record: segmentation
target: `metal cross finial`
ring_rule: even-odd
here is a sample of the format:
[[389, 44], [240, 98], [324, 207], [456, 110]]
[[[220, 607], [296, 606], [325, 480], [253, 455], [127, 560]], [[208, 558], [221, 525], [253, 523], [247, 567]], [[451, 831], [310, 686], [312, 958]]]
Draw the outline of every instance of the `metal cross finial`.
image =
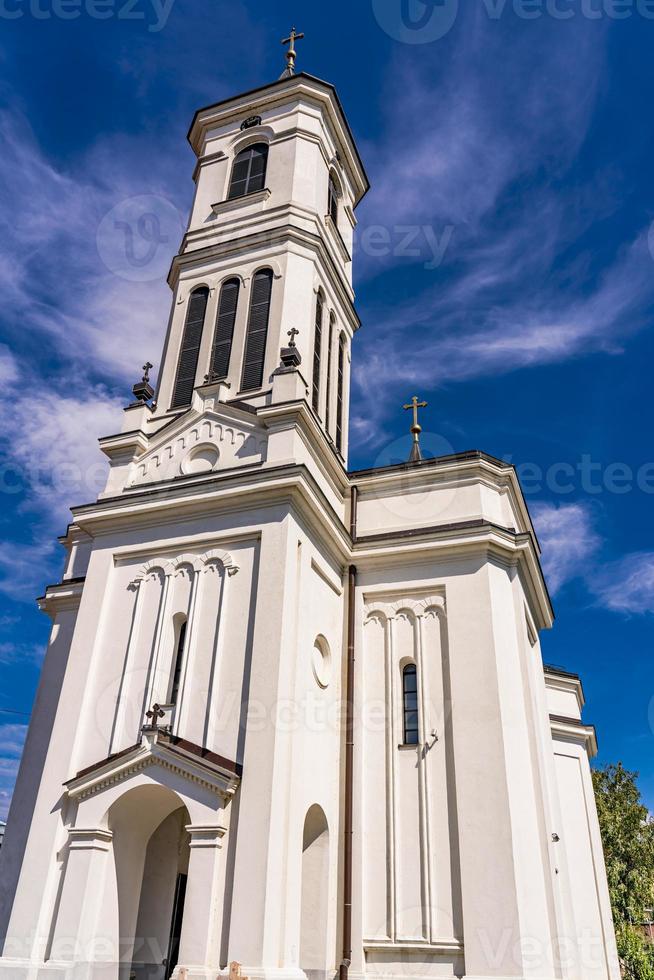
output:
[[144, 382], [149, 382], [149, 371], [153, 368], [153, 364], [148, 361], [143, 367], [144, 374], [142, 380]]
[[150, 727], [156, 730], [158, 727], [158, 723], [159, 719], [164, 717], [165, 713], [160, 706], [161, 705], [155, 703], [151, 709], [146, 713], [146, 717], [150, 720]]
[[422, 460], [422, 455], [419, 440], [422, 429], [418, 420], [418, 409], [427, 407], [428, 403], [425, 401], [420, 402], [417, 396], [413, 396], [411, 403], [403, 406], [404, 410], [413, 410], [413, 424], [411, 427], [411, 432], [413, 435], [413, 442], [409, 462], [416, 462]]
[[286, 54], [287, 66], [281, 78], [292, 77], [295, 73], [295, 65], [297, 53], [295, 47], [295, 42], [305, 38], [304, 33], [297, 33], [296, 28], [292, 27], [290, 35], [288, 38], [282, 40], [282, 44], [290, 46]]
[[287, 333], [290, 338], [289, 347], [296, 347], [295, 341], [295, 337], [299, 335], [300, 331], [295, 328], [293, 328]]

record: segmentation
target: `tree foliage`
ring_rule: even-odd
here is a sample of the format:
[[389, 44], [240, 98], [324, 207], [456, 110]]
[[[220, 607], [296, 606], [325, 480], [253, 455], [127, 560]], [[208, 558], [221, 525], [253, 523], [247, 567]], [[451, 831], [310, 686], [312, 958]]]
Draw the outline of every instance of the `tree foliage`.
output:
[[647, 808], [643, 805], [636, 782], [638, 774], [627, 770], [619, 763], [593, 771], [593, 780], [600, 826], [605, 855], [608, 881], [622, 972], [626, 980], [654, 980], [654, 944], [646, 938], [641, 924], [647, 920], [654, 905], [654, 824], [650, 819]]

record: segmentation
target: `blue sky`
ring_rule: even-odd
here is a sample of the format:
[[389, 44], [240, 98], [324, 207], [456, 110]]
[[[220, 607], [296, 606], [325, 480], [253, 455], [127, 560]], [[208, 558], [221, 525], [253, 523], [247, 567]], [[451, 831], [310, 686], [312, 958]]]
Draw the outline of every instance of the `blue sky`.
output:
[[[355, 468], [404, 457], [409, 447], [402, 404], [415, 392], [426, 398], [425, 445], [434, 453], [480, 448], [519, 465], [544, 549], [544, 560], [558, 617], [554, 630], [542, 638], [546, 660], [582, 673], [589, 704], [585, 716], [599, 728], [600, 761], [620, 761], [640, 771], [643, 795], [654, 810], [654, 696], [652, 638], [654, 603], [654, 449], [650, 382], [654, 347], [654, 213], [652, 104], [654, 92], [654, 5], [644, 0], [466, 0], [367, 0], [308, 5], [185, 0], [0, 0], [0, 285], [0, 395], [3, 417], [0, 471], [0, 819], [8, 804], [49, 627], [33, 600], [61, 571], [57, 538], [67, 524], [67, 506], [92, 499], [102, 483], [103, 465], [95, 439], [116, 430], [140, 364], [159, 359], [170, 299], [164, 276], [191, 202], [193, 157], [184, 137], [195, 108], [275, 79], [284, 66], [280, 39], [295, 20], [308, 37], [300, 45], [299, 67], [336, 84], [369, 171], [373, 188], [359, 210], [356, 286], [363, 327], [355, 341], [351, 464]], [[161, 219], [153, 260], [135, 277], [115, 262], [105, 229], [147, 195]]]

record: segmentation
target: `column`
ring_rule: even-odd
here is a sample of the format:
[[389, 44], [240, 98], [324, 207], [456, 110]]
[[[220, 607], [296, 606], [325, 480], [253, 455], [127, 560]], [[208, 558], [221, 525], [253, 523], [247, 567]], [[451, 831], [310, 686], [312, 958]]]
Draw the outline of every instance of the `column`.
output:
[[[63, 884], [57, 915], [56, 925], [48, 958], [60, 962], [70, 962], [75, 964], [75, 977], [91, 976], [97, 945], [101, 906], [104, 894], [104, 885], [107, 866], [111, 858], [113, 833], [105, 829], [70, 828], [69, 832], [68, 851]], [[118, 961], [118, 950], [113, 950], [113, 961]], [[108, 951], [105, 943], [103, 947], [104, 960]]]
[[224, 863], [221, 859], [222, 840], [227, 831], [225, 827], [217, 825], [190, 825], [185, 828], [190, 836], [190, 856], [179, 953], [179, 963], [176, 973], [179, 977], [182, 970], [186, 971], [185, 980], [213, 980], [219, 968], [219, 942], [222, 919], [221, 913], [224, 872]]

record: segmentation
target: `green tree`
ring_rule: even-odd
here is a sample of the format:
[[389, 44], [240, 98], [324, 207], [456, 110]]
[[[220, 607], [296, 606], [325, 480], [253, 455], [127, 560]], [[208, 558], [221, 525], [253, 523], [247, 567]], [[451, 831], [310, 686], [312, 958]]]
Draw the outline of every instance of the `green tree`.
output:
[[607, 874], [619, 955], [623, 976], [628, 980], [654, 980], [654, 945], [645, 936], [641, 926], [647, 919], [647, 911], [654, 907], [654, 824], [650, 820], [647, 808], [643, 805], [636, 782], [638, 774], [627, 770], [620, 763], [594, 770], [593, 779], [600, 826], [606, 861]]

